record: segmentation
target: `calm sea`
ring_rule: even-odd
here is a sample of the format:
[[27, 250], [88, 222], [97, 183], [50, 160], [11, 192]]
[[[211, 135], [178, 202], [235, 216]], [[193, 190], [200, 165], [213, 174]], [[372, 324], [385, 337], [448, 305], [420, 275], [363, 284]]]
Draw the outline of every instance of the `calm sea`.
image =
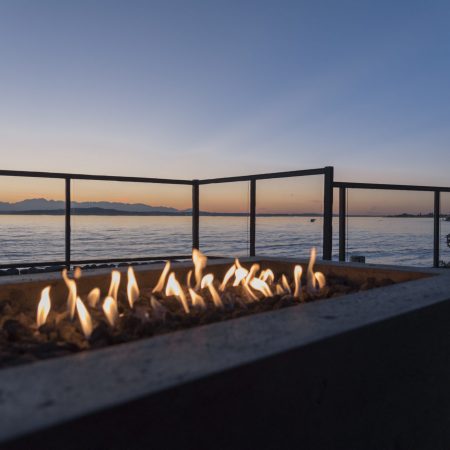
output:
[[[189, 254], [191, 249], [191, 217], [142, 217], [74, 216], [72, 224], [72, 259], [154, 256]], [[348, 218], [348, 254], [365, 255], [368, 263], [380, 263], [425, 266], [432, 266], [433, 220], [429, 218]], [[59, 216], [27, 216], [1, 215], [0, 220], [0, 264], [28, 261], [64, 260], [64, 218]], [[261, 218], [257, 217], [257, 254], [299, 257], [307, 256], [312, 245], [321, 251], [322, 221], [319, 217], [313, 222], [307, 217], [279, 217]], [[244, 217], [200, 217], [200, 247], [208, 254], [232, 256], [242, 256], [248, 254], [248, 219]], [[445, 236], [450, 233], [450, 222], [441, 222], [441, 259], [450, 261], [450, 251], [445, 242]], [[338, 242], [337, 237], [337, 218], [334, 224], [334, 259], [337, 259]]]

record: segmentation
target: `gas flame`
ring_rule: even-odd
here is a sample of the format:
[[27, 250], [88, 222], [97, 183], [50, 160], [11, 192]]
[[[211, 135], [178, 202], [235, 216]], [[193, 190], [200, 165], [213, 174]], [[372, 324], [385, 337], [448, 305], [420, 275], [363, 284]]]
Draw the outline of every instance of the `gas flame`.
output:
[[247, 272], [249, 271], [241, 266], [237, 268], [235, 272], [235, 279], [233, 283], [234, 288], [235, 287], [237, 286], [245, 279], [249, 272]]
[[260, 265], [256, 263], [252, 265], [249, 272], [246, 277], [244, 281], [244, 283], [248, 285], [255, 276], [258, 271], [259, 271], [260, 267]]
[[115, 300], [112, 296], [107, 296], [103, 304], [103, 310], [108, 321], [111, 326], [114, 326], [117, 321], [118, 317], [118, 311], [117, 304]]
[[200, 295], [193, 290], [193, 289], [189, 287], [189, 292], [192, 302], [193, 305], [195, 306], [199, 306], [200, 308], [205, 309], [206, 307], [205, 301], [204, 300], [201, 295]]
[[320, 272], [315, 272], [314, 277], [315, 275], [316, 282], [317, 280], [316, 288], [321, 289], [326, 286], [326, 279], [324, 274]]
[[289, 293], [291, 293], [291, 289], [287, 279], [285, 275], [283, 274], [281, 278], [282, 285], [285, 291]]
[[210, 273], [204, 276], [201, 281], [201, 288], [203, 289], [207, 286], [209, 290], [214, 303], [216, 307], [223, 308], [223, 304], [221, 299], [218, 293], [213, 284], [214, 275]]
[[96, 307], [100, 298], [101, 292], [99, 288], [97, 287], [91, 290], [88, 295], [87, 298], [89, 305], [94, 308]]
[[186, 285], [188, 288], [192, 288], [191, 282], [192, 278], [193, 271], [191, 270], [189, 270], [187, 274], [186, 281]]
[[195, 248], [194, 248], [192, 252], [192, 259], [194, 264], [195, 274], [196, 285], [195, 288], [197, 291], [200, 287], [202, 278], [202, 274], [203, 270], [206, 266], [207, 262], [207, 257], [199, 250]]
[[164, 288], [165, 282], [168, 274], [170, 270], [171, 265], [170, 261], [167, 261], [158, 281], [157, 285], [154, 288], [152, 292], [155, 293], [162, 292]]
[[127, 288], [127, 297], [131, 308], [133, 308], [133, 306], [135, 302], [139, 297], [140, 293], [133, 268], [131, 266], [128, 268], [127, 275], [128, 279]]
[[267, 269], [262, 271], [259, 277], [262, 280], [268, 283], [268, 284], [272, 284], [275, 278], [273, 271], [271, 269]]
[[283, 295], [285, 292], [281, 285], [278, 282], [276, 285], [276, 294], [279, 295]]
[[314, 246], [311, 250], [309, 264], [308, 262], [307, 275], [307, 284], [308, 290], [314, 290], [315, 288], [315, 280], [314, 271], [313, 271], [316, 258], [316, 249]]
[[302, 268], [299, 264], [294, 267], [294, 285], [295, 283], [294, 297], [299, 298], [300, 298], [301, 294], [301, 284]]
[[108, 292], [108, 296], [113, 297], [116, 303], [117, 301], [118, 291], [120, 283], [121, 278], [121, 274], [118, 270], [113, 270], [111, 274], [111, 282], [110, 287]]
[[244, 292], [246, 295], [249, 301], [255, 301], [259, 300], [257, 296], [254, 294], [248, 285], [249, 284], [244, 283], [243, 286]]
[[68, 277], [67, 273], [67, 269], [62, 270], [62, 276], [64, 280], [69, 291], [69, 293], [67, 301], [70, 318], [72, 319], [74, 318], [76, 303], [77, 293], [77, 289], [76, 282]]
[[266, 297], [271, 297], [274, 295], [273, 294], [270, 288], [266, 282], [258, 278], [253, 278], [249, 283], [252, 288], [260, 292]]
[[171, 272], [168, 279], [166, 287], [165, 295], [168, 296], [174, 295], [178, 299], [182, 305], [184, 309], [187, 314], [189, 313], [189, 308], [185, 294], [175, 276], [175, 272]]
[[74, 271], [73, 276], [75, 280], [79, 280], [77, 279], [81, 278], [82, 274], [82, 269], [78, 266], [74, 268]]
[[81, 326], [84, 334], [87, 339], [89, 339], [92, 333], [92, 327], [93, 329], [91, 317], [87, 309], [82, 301], [79, 297], [77, 297], [76, 304], [77, 311]]
[[226, 286], [231, 277], [235, 274], [236, 268], [235, 264], [233, 264], [226, 273], [220, 286], [219, 289], [222, 293], [226, 288]]
[[49, 293], [52, 286], [46, 286], [42, 291], [40, 300], [38, 304], [37, 311], [37, 318], [36, 320], [38, 328], [45, 323], [51, 308], [51, 302]]

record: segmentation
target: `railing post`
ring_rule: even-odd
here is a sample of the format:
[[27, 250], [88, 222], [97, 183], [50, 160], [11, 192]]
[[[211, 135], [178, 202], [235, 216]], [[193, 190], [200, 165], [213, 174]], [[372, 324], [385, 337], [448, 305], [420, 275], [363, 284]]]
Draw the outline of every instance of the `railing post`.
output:
[[433, 267], [439, 267], [440, 257], [440, 191], [436, 190], [438, 191], [434, 191], [434, 238], [433, 259]]
[[346, 187], [340, 187], [339, 190], [339, 261], [344, 262], [346, 261]]
[[71, 259], [71, 180], [69, 176], [65, 180], [65, 263], [68, 270], [70, 269]]
[[256, 252], [256, 179], [251, 179], [250, 182], [250, 222], [249, 239], [250, 243], [249, 248], [249, 256], [255, 256]]
[[333, 191], [334, 171], [333, 167], [327, 166], [324, 172], [324, 200], [323, 223], [323, 260], [332, 260], [332, 230], [333, 208]]
[[200, 212], [199, 199], [199, 180], [193, 180], [192, 185], [192, 247], [198, 249], [199, 249], [199, 216]]

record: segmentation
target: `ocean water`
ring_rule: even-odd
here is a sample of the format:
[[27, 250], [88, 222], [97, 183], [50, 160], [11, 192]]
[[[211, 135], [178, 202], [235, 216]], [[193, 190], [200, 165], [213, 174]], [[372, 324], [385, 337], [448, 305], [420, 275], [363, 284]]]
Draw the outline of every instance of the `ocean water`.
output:
[[[72, 220], [72, 259], [182, 255], [190, 254], [191, 249], [191, 217], [176, 217], [74, 216]], [[348, 222], [348, 233], [347, 246], [349, 255], [366, 255], [366, 262], [420, 266], [432, 266], [433, 220], [429, 218], [387, 218], [375, 217], [367, 218], [349, 217]], [[0, 220], [0, 264], [22, 262], [64, 260], [64, 216], [37, 216], [1, 215]], [[316, 245], [320, 256], [322, 244], [322, 221], [319, 217], [313, 222], [307, 217], [258, 217], [256, 231], [257, 254], [274, 256], [307, 257], [311, 247]], [[200, 217], [200, 247], [206, 253], [212, 255], [243, 256], [248, 254], [248, 217]], [[450, 261], [450, 248], [446, 247], [445, 236], [450, 233], [450, 222], [441, 222], [441, 259]], [[338, 223], [335, 217], [334, 226], [333, 259], [338, 259]]]

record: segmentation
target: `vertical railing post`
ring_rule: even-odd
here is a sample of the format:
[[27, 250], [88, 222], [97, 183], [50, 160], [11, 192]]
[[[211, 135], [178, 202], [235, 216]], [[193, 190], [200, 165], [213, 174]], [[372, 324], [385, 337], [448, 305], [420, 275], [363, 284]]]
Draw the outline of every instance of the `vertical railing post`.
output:
[[339, 261], [344, 262], [346, 261], [346, 187], [340, 187], [339, 190]]
[[256, 252], [256, 179], [251, 179], [250, 182], [250, 220], [249, 239], [250, 243], [249, 248], [249, 256], [255, 256]]
[[440, 257], [440, 191], [434, 191], [434, 231], [433, 262], [433, 267], [439, 267]]
[[324, 174], [324, 200], [323, 223], [323, 260], [332, 260], [332, 230], [333, 208], [333, 193], [334, 171], [333, 167], [327, 166], [329, 167], [325, 167]]
[[199, 217], [200, 213], [199, 198], [199, 180], [193, 180], [192, 185], [192, 247], [198, 249], [199, 249]]
[[71, 180], [68, 176], [65, 180], [65, 262], [67, 269], [70, 269], [71, 259]]

